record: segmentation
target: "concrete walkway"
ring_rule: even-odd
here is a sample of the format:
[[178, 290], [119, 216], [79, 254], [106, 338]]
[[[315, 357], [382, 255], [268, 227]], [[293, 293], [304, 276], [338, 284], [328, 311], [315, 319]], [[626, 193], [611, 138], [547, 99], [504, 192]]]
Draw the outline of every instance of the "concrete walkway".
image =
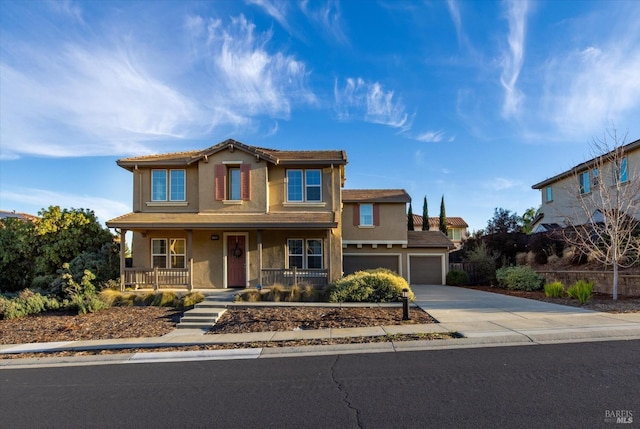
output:
[[[456, 332], [465, 337], [448, 340], [413, 341], [294, 347], [262, 348], [189, 352], [155, 352], [63, 358], [0, 359], [0, 368], [19, 368], [46, 365], [113, 363], [214, 359], [230, 359], [350, 353], [390, 352], [408, 350], [428, 350], [448, 348], [526, 345], [567, 342], [640, 339], [640, 313], [615, 314], [598, 312], [572, 307], [498, 294], [448, 286], [418, 286], [411, 286], [416, 296], [415, 304], [441, 322], [437, 324], [405, 325], [359, 328], [325, 329], [282, 332], [263, 332], [240, 334], [223, 334], [205, 335], [203, 330], [176, 330], [162, 337], [115, 340], [79, 341], [14, 345], [0, 345], [0, 354], [16, 354], [43, 351], [127, 349], [226, 343], [248, 343], [305, 339], [324, 339], [402, 334]], [[342, 304], [342, 306], [355, 306], [359, 304]]]

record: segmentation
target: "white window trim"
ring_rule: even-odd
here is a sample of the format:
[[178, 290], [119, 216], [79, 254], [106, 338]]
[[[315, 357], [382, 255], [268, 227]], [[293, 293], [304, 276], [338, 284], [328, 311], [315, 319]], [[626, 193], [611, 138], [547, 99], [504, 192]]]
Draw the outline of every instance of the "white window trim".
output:
[[[175, 255], [180, 256], [184, 256], [185, 265], [186, 266], [178, 269], [182, 269], [186, 268], [187, 262], [187, 246], [186, 239], [181, 237], [173, 238], [158, 238], [151, 238], [151, 245], [150, 249], [151, 259], [151, 267], [154, 267], [153, 262], [155, 256], [165, 256], [165, 265], [164, 269], [173, 269], [171, 261], [171, 241], [181, 240], [184, 241], [184, 247], [185, 253], [177, 254]], [[165, 241], [166, 254], [157, 254], [153, 253], [153, 241]]]
[[[302, 265], [301, 269], [308, 269], [308, 256], [320, 256], [322, 262], [321, 267], [316, 269], [324, 269], [325, 264], [324, 257], [324, 240], [321, 238], [311, 238], [305, 239], [297, 237], [293, 237], [291, 238], [287, 238], [286, 243], [286, 247], [285, 252], [286, 256], [286, 260], [285, 269], [291, 269], [289, 261], [291, 256], [302, 256]], [[321, 252], [319, 255], [311, 254], [307, 253], [307, 244], [309, 240], [320, 241], [321, 245]], [[291, 254], [289, 250], [289, 240], [302, 240], [302, 254]]]
[[[305, 206], [307, 207], [312, 206], [325, 207], [327, 203], [323, 201], [323, 176], [322, 169], [287, 169], [285, 175], [285, 200], [284, 205], [293, 207], [295, 205]], [[288, 186], [289, 182], [289, 173], [294, 171], [298, 171], [301, 172], [302, 186], [302, 200], [289, 200], [289, 190]], [[308, 186], [319, 187], [320, 193], [320, 200], [308, 200], [307, 191], [307, 172], [311, 171], [317, 171], [320, 175], [320, 185], [310, 185]]]
[[[370, 228], [374, 227], [374, 208], [372, 203], [361, 203], [363, 204], [359, 204], [359, 227], [364, 228]], [[371, 222], [369, 223], [363, 223], [363, 213], [362, 208], [366, 206], [370, 208], [370, 212]]]
[[[147, 202], [147, 206], [151, 207], [155, 205], [170, 205], [174, 204], [179, 205], [183, 204], [186, 205], [187, 199], [187, 174], [186, 169], [151, 169], [151, 201]], [[175, 171], [180, 171], [184, 172], [184, 180], [183, 184], [184, 190], [184, 199], [176, 200], [171, 200], [171, 172]], [[165, 193], [166, 191], [165, 199], [153, 200], [153, 171], [165, 171]]]

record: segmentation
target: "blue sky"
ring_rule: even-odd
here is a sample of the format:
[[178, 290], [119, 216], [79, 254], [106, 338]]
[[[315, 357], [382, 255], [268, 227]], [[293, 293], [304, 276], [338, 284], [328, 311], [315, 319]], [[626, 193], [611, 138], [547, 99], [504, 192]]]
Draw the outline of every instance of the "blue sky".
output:
[[131, 210], [131, 174], [115, 165], [116, 159], [135, 155], [206, 148], [228, 138], [273, 149], [346, 149], [348, 159], [346, 188], [403, 188], [412, 196], [414, 213], [421, 213], [423, 196], [427, 195], [431, 216], [437, 216], [443, 194], [448, 216], [462, 216], [474, 231], [485, 227], [497, 206], [522, 214], [527, 208], [540, 206], [540, 196], [530, 186], [589, 158], [589, 142], [613, 127], [633, 141], [640, 137], [640, 1], [376, 1], [372, 0], [279, 2], [266, 0], [230, 1], [0, 1], [0, 209], [33, 213], [50, 205], [94, 209], [102, 222]]

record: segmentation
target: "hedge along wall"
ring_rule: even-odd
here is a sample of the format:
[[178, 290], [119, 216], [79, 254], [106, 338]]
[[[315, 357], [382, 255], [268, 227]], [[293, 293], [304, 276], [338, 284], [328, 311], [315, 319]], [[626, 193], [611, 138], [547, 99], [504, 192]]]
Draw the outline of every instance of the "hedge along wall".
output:
[[[613, 272], [609, 271], [600, 272], [594, 271], [538, 271], [538, 273], [544, 276], [546, 282], [560, 281], [566, 286], [570, 286], [578, 280], [594, 281], [594, 292], [612, 294]], [[618, 294], [624, 296], [640, 296], [640, 275], [625, 275], [619, 274], [618, 285]]]

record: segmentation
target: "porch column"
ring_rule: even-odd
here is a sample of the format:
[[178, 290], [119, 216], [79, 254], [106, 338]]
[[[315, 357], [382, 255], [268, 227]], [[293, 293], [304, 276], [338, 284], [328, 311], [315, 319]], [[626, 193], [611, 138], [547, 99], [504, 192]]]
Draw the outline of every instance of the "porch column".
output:
[[258, 283], [261, 287], [262, 286], [263, 282], [263, 272], [262, 253], [263, 249], [262, 236], [262, 230], [258, 230], [257, 233], [257, 239], [258, 261], [258, 267], [259, 271], [258, 278]]
[[327, 243], [327, 250], [325, 253], [328, 255], [324, 258], [327, 260], [326, 268], [327, 274], [326, 282], [327, 284], [330, 282], [332, 273], [331, 269], [332, 265], [331, 263], [332, 259], [332, 239], [331, 241], [332, 230], [328, 228], [327, 233], [327, 239], [326, 237]]
[[192, 230], [188, 229], [187, 232], [187, 262], [186, 260], [188, 272], [188, 286], [187, 284], [188, 291], [193, 291], [193, 268], [192, 237], [193, 235]]
[[123, 292], [125, 288], [125, 276], [126, 254], [126, 235], [127, 229], [121, 229], [120, 232], [120, 290]]

